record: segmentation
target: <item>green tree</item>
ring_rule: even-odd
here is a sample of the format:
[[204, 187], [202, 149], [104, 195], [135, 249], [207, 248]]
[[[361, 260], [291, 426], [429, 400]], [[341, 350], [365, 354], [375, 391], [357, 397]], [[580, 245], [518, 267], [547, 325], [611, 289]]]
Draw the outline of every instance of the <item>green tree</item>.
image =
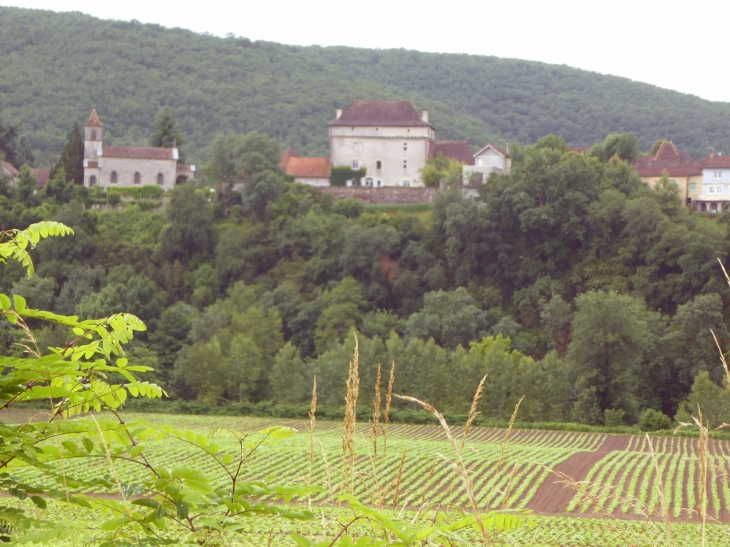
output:
[[160, 251], [164, 259], [170, 262], [177, 260], [188, 262], [192, 260], [197, 256], [206, 257], [210, 255], [214, 249], [213, 214], [212, 206], [201, 191], [197, 190], [191, 182], [177, 185], [171, 194], [169, 203], [166, 212], [170, 224], [160, 237]]
[[84, 144], [82, 132], [77, 121], [67, 135], [66, 139], [66, 143], [58, 161], [52, 168], [50, 172], [50, 179], [54, 179], [62, 167], [66, 175], [66, 180], [71, 181], [79, 185], [83, 185], [84, 181], [84, 169], [83, 165], [84, 155]]
[[701, 410], [704, 420], [709, 422], [711, 429], [725, 423], [730, 423], [730, 392], [722, 388], [712, 381], [707, 371], [700, 371], [695, 378], [690, 393], [680, 406], [675, 418], [676, 422], [693, 423], [692, 416], [699, 418], [698, 406]]
[[14, 187], [14, 196], [16, 200], [27, 206], [32, 206], [37, 203], [37, 199], [34, 195], [36, 191], [38, 183], [36, 176], [28, 165], [23, 165], [20, 169], [18, 179]]
[[442, 181], [449, 186], [460, 186], [462, 182], [463, 164], [452, 158], [445, 158], [440, 151], [437, 157], [429, 159], [426, 164], [420, 171], [423, 184], [427, 187], [438, 187]]
[[290, 341], [281, 348], [277, 354], [269, 377], [272, 393], [274, 400], [280, 403], [297, 404], [306, 399], [310, 385], [308, 385], [305, 364], [301, 358], [297, 349]]
[[[150, 145], [154, 147], [170, 148], [177, 147], [179, 151], [186, 141], [184, 134], [176, 126], [177, 122], [170, 109], [169, 106], [164, 106], [159, 112], [155, 121], [155, 129], [150, 139]], [[184, 162], [185, 158], [180, 150], [178, 162]]]

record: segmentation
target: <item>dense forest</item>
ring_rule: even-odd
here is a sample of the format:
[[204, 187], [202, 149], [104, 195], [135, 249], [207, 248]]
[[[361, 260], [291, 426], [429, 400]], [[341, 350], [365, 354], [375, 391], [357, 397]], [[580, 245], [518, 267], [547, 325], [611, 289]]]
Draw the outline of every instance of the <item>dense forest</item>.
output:
[[[68, 173], [80, 166], [82, 147], [75, 127], [48, 184], [39, 191], [31, 168], [23, 165], [16, 185], [0, 180], [0, 225], [22, 228], [41, 220], [57, 220], [74, 228], [75, 236], [40, 243], [34, 253], [36, 276], [27, 279], [15, 262], [3, 268], [0, 291], [24, 296], [31, 307], [96, 319], [124, 310], [137, 315], [150, 327], [131, 347], [130, 362], [155, 368], [154, 377], [171, 397], [215, 405], [226, 402], [292, 404], [305, 403], [316, 375], [320, 405], [340, 406], [349, 364], [358, 338], [363, 401], [371, 397], [378, 367], [396, 366], [396, 390], [431, 401], [446, 412], [468, 411], [474, 387], [488, 373], [481, 410], [487, 418], [507, 419], [522, 395], [521, 419], [593, 423], [636, 423], [648, 408], [680, 416], [699, 397], [720, 402], [705, 409], [722, 417], [730, 407], [711, 328], [723, 346], [730, 341], [725, 320], [730, 309], [730, 292], [716, 260], [730, 261], [727, 213], [717, 218], [689, 213], [666, 176], [655, 190], [644, 186], [626, 160], [636, 154], [637, 140], [632, 135], [611, 135], [584, 154], [569, 152], [563, 139], [549, 134], [534, 145], [514, 145], [512, 173], [491, 176], [476, 198], [446, 185], [429, 210], [380, 212], [353, 200], [333, 201], [313, 187], [297, 184], [279, 170], [280, 144], [263, 133], [218, 136], [210, 147], [198, 181], [177, 186], [161, 201], [159, 187], [129, 188], [136, 200], [120, 202], [120, 193], [79, 186]], [[164, 143], [180, 131], [164, 109], [150, 138]], [[62, 345], [65, 334], [51, 326], [39, 329], [39, 347]], [[0, 331], [0, 343], [8, 353], [24, 351], [7, 324]], [[20, 155], [19, 139], [10, 153]]]
[[646, 151], [657, 138], [669, 138], [699, 158], [707, 154], [709, 146], [730, 152], [730, 106], [620, 78], [560, 66], [494, 57], [345, 48], [296, 47], [235, 37], [221, 38], [136, 22], [104, 21], [77, 13], [59, 13], [0, 7], [0, 125], [18, 126], [21, 133], [29, 136], [39, 166], [52, 164], [60, 150], [68, 127], [96, 107], [107, 126], [106, 138], [110, 144], [143, 144], [148, 141], [157, 111], [168, 105], [188, 137], [190, 159], [201, 164], [207, 146], [221, 131], [241, 134], [259, 130], [306, 155], [326, 155], [328, 146], [326, 126], [336, 109], [357, 98], [409, 99], [419, 108], [429, 109], [440, 139], [467, 138], [472, 146], [482, 146], [487, 140], [534, 142], [543, 134], [558, 134], [570, 144], [589, 145], [614, 132], [633, 132]]

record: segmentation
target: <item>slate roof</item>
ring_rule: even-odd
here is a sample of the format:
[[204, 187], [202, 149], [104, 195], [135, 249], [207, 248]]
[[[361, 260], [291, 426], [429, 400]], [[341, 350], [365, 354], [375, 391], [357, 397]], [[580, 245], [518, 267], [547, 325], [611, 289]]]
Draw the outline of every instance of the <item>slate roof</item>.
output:
[[85, 125], [87, 127], [103, 127], [103, 123], [101, 122], [95, 109], [93, 109], [91, 114], [88, 120]]
[[125, 158], [138, 159], [169, 160], [174, 160], [172, 148], [135, 147], [117, 146], [109, 146], [103, 145], [101, 157]]
[[642, 177], [661, 177], [665, 169], [670, 176], [677, 176], [682, 177], [693, 176], [702, 174], [702, 168], [699, 162], [690, 157], [684, 150], [678, 151], [673, 143], [669, 141], [665, 141], [654, 156], [639, 156], [632, 164], [632, 168]]
[[446, 158], [451, 158], [463, 163], [466, 165], [474, 165], [474, 156], [466, 140], [460, 141], [445, 141], [431, 140], [429, 143], [429, 157], [433, 158], [437, 157], [439, 152]]
[[360, 99], [351, 102], [339, 118], [329, 122], [328, 126], [371, 126], [418, 127], [433, 127], [430, 123], [423, 120], [410, 101], [374, 100], [366, 100]]
[[313, 158], [291, 157], [286, 168], [286, 173], [294, 177], [313, 178], [325, 178], [329, 179], [330, 175], [330, 162], [329, 158]]

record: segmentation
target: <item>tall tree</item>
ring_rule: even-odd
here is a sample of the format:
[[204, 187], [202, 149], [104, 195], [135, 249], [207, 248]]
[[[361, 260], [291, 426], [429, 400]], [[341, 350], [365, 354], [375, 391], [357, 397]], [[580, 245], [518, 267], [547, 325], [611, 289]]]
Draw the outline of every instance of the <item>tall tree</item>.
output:
[[50, 178], [53, 179], [61, 167], [65, 170], [66, 176], [66, 180], [72, 181], [76, 184], [82, 185], [84, 180], [84, 170], [83, 166], [84, 154], [84, 143], [82, 133], [77, 121], [74, 125], [67, 135], [66, 143], [58, 161], [53, 167], [50, 172]]
[[185, 135], [176, 126], [177, 121], [171, 112], [169, 106], [165, 106], [159, 111], [155, 124], [155, 130], [150, 140], [151, 146], [156, 147], [169, 148], [178, 147], [179, 153], [179, 162], [185, 162], [184, 157], [180, 149], [186, 141]]

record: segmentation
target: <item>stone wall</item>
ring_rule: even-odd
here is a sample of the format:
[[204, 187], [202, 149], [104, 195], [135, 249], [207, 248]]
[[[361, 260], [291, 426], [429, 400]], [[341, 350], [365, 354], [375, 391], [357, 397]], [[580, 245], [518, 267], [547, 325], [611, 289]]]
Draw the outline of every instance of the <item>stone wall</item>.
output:
[[379, 188], [361, 187], [320, 187], [318, 191], [330, 195], [336, 200], [346, 199], [351, 198], [360, 200], [364, 205], [385, 204], [396, 204], [427, 203], [432, 202], [438, 191], [436, 188], [414, 187], [383, 187]]

